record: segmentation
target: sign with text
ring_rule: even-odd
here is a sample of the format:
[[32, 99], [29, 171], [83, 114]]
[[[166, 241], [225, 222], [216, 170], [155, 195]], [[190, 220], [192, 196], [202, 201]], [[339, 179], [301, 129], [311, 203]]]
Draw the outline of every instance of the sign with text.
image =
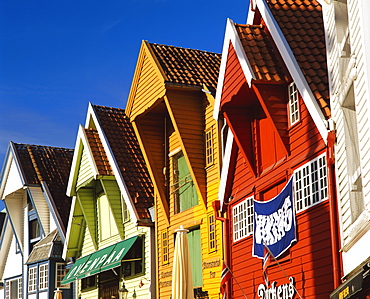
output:
[[276, 259], [278, 257], [287, 250], [296, 239], [296, 230], [293, 191], [293, 176], [280, 193], [274, 198], [265, 202], [261, 202], [254, 200], [254, 229], [253, 252], [253, 256], [263, 259], [264, 254], [264, 248], [266, 245]]

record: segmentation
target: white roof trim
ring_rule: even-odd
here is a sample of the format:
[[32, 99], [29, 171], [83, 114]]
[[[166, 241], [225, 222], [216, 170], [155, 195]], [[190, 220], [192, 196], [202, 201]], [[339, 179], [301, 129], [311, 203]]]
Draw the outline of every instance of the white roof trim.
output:
[[286, 40], [281, 30], [273, 16], [265, 0], [254, 0], [261, 14], [282, 57], [302, 97], [309, 112], [325, 143], [327, 143], [328, 130], [327, 129], [327, 122], [302, 72], [289, 45]]
[[232, 148], [234, 139], [233, 134], [230, 128], [228, 128], [227, 141], [226, 140], [225, 152], [223, 157], [222, 164], [220, 183], [219, 187], [218, 198], [220, 201], [220, 207], [222, 211], [225, 199], [225, 194], [230, 163], [231, 157]]
[[88, 152], [88, 156], [89, 162], [93, 172], [95, 179], [99, 173], [88, 140], [86, 134], [85, 130], [80, 124], [79, 128], [75, 146], [75, 149], [71, 166], [71, 170], [69, 178], [66, 192], [68, 196], [73, 196], [73, 186], [76, 182], [78, 173], [78, 169], [77, 168], [80, 161], [80, 156], [83, 152], [83, 149]]
[[63, 244], [63, 248], [62, 257], [65, 261], [68, 250], [68, 245], [71, 235], [72, 222], [73, 220], [76, 202], [76, 196], [73, 196], [72, 199], [70, 210], [69, 217], [66, 234], [65, 238], [65, 242]]
[[102, 142], [104, 149], [106, 153], [119, 187], [123, 195], [132, 217], [134, 222], [136, 222], [140, 219], [138, 215], [128, 189], [125, 183], [124, 179], [120, 170], [117, 162], [113, 154], [113, 152], [109, 144], [108, 140], [101, 127], [96, 114], [91, 103], [89, 103], [88, 113], [87, 117], [86, 126], [88, 125], [88, 120], [91, 118], [95, 124]]
[[227, 19], [224, 41], [223, 45], [222, 56], [217, 87], [216, 92], [214, 110], [213, 116], [217, 121], [220, 108], [220, 103], [222, 95], [223, 87], [224, 83], [224, 79], [228, 57], [229, 44], [231, 42], [235, 50], [240, 64], [247, 82], [250, 87], [251, 85], [251, 81], [256, 78], [248, 59], [247, 58], [246, 54], [238, 35], [235, 28], [234, 23], [231, 19]]

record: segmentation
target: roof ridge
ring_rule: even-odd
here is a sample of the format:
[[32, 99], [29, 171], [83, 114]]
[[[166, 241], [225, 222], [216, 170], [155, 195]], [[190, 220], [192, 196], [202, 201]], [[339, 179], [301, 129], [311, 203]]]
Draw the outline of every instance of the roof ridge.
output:
[[17, 146], [21, 146], [25, 148], [29, 147], [44, 148], [61, 149], [59, 150], [73, 151], [74, 149], [64, 147], [56, 146], [41, 145], [33, 144], [21, 143], [17, 143], [13, 142], [14, 145]]
[[262, 24], [242, 24], [234, 23], [235, 26], [244, 27], [260, 28], [264, 28], [265, 26]]
[[150, 45], [161, 46], [167, 47], [180, 49], [187, 50], [202, 52], [206, 53], [211, 54], [221, 55], [221, 53], [214, 52], [205, 50], [202, 50], [191, 48], [182, 47], [178, 46], [162, 44], [152, 43], [149, 42]]

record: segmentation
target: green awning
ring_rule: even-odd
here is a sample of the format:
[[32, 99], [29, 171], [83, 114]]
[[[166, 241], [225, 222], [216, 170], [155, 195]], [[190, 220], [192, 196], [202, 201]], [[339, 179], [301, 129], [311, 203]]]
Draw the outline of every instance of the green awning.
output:
[[62, 285], [67, 284], [77, 279], [81, 279], [116, 267], [120, 266], [122, 260], [138, 238], [138, 236], [135, 236], [95, 252], [82, 258], [78, 259], [63, 279], [61, 283]]

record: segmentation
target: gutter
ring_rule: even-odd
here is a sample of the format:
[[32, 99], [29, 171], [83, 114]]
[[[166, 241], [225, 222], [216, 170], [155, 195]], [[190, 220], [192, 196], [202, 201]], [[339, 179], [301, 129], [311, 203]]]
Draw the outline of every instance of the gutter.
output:
[[341, 282], [341, 256], [339, 248], [339, 241], [338, 214], [338, 208], [337, 204], [335, 172], [334, 166], [335, 162], [334, 151], [334, 146], [336, 138], [336, 134], [334, 130], [328, 133], [327, 154], [327, 164], [329, 195], [329, 211], [330, 223], [331, 243], [332, 257], [333, 273], [333, 277], [334, 289], [338, 288]]

